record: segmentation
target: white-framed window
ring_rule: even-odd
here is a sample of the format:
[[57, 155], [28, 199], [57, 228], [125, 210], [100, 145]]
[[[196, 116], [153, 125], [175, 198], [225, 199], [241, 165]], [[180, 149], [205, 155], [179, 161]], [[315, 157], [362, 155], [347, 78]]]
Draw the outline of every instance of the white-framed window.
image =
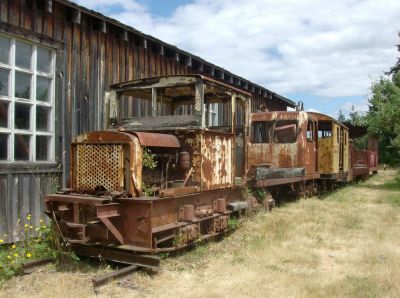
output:
[[3, 34], [0, 34], [0, 162], [54, 162], [54, 127], [55, 61], [55, 53], [54, 49]]
[[205, 105], [204, 103], [204, 110], [206, 114], [207, 116], [208, 114], [208, 125], [209, 127], [214, 126], [218, 126], [218, 103], [210, 103], [208, 106], [209, 110], [208, 112], [207, 107], [206, 103]]
[[209, 118], [209, 122], [210, 126], [217, 126], [218, 124], [218, 103], [214, 103], [210, 104]]

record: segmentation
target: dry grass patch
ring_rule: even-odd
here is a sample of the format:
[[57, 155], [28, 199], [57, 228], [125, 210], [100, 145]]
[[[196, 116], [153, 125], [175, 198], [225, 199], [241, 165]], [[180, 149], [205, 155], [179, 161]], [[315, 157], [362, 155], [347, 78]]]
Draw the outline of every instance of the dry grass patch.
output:
[[[178, 256], [166, 258], [159, 273], [153, 276], [142, 273], [137, 273], [129, 277], [136, 287], [124, 288], [114, 283], [102, 288], [97, 296], [132, 297], [219, 297], [223, 296], [248, 297], [331, 297], [396, 297], [400, 296], [400, 206], [399, 202], [400, 191], [397, 187], [396, 170], [387, 170], [364, 182], [342, 188], [325, 197], [297, 201], [276, 209], [271, 213], [262, 212], [245, 221], [239, 229], [222, 240], [207, 243]], [[8, 282], [2, 290], [2, 296], [52, 296], [54, 286], [58, 294], [62, 293], [66, 296], [96, 296], [89, 281], [94, 273], [62, 273], [53, 271], [16, 278]]]

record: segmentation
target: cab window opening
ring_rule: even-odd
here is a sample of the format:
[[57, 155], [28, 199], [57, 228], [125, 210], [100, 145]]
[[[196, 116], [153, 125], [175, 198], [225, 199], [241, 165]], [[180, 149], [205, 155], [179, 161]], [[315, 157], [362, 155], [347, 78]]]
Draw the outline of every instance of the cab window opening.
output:
[[251, 143], [270, 143], [271, 137], [271, 133], [273, 125], [273, 122], [269, 121], [258, 121], [256, 122], [252, 122], [251, 129]]
[[306, 135], [307, 142], [314, 142], [314, 123], [312, 121], [308, 121], [307, 130], [307, 137]]
[[318, 137], [319, 139], [330, 138], [332, 137], [332, 123], [329, 121], [319, 121], [318, 124]]
[[298, 129], [298, 124], [296, 120], [278, 120], [275, 125], [274, 132], [274, 143], [294, 143], [297, 141]]

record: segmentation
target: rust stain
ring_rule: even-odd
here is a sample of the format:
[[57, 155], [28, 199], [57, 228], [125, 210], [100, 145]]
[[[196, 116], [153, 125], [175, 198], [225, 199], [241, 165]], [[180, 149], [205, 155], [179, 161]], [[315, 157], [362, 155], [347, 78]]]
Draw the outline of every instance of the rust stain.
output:
[[276, 165], [274, 166], [278, 167], [282, 167], [284, 168], [288, 167], [292, 167], [293, 163], [292, 162], [293, 157], [297, 156], [296, 155], [295, 149], [293, 153], [287, 146], [286, 146], [282, 148], [278, 148], [282, 146], [276, 146], [279, 151], [278, 156], [278, 161]]

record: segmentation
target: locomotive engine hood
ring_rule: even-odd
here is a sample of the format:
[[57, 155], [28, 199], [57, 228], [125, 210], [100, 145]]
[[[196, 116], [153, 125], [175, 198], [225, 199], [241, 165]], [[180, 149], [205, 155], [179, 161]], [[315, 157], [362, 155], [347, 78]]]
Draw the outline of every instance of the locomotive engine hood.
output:
[[114, 192], [130, 194], [137, 196], [141, 194], [142, 186], [142, 165], [144, 150], [145, 147], [154, 147], [163, 148], [167, 150], [175, 150], [181, 147], [177, 138], [173, 135], [147, 132], [123, 131], [97, 131], [78, 136], [72, 145], [71, 160], [72, 158], [71, 175], [71, 188], [76, 192], [92, 193], [98, 191]]

